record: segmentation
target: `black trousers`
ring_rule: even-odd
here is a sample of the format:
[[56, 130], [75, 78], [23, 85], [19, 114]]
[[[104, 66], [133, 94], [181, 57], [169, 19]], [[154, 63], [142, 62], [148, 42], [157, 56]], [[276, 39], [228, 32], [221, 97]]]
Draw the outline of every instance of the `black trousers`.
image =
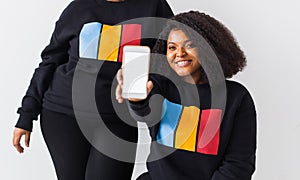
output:
[[[71, 116], [61, 113], [59, 113], [43, 109], [41, 116], [41, 128], [43, 136], [54, 164], [58, 180], [130, 180], [133, 173], [134, 163], [124, 162], [111, 158], [100, 152], [90, 144], [81, 131], [75, 118]], [[138, 134], [136, 128], [118, 123], [110, 127], [113, 131], [128, 137], [128, 139], [133, 139], [136, 143]], [[135, 155], [136, 151], [132, 152], [128, 152]]]

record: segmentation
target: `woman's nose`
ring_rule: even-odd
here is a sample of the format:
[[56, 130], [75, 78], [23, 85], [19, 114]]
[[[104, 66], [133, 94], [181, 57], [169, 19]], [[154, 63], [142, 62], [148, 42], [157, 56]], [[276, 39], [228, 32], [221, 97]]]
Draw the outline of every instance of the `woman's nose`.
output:
[[177, 54], [177, 57], [181, 57], [187, 54], [186, 53], [186, 52], [184, 48], [182, 47], [180, 48], [178, 48], [177, 52], [176, 56]]

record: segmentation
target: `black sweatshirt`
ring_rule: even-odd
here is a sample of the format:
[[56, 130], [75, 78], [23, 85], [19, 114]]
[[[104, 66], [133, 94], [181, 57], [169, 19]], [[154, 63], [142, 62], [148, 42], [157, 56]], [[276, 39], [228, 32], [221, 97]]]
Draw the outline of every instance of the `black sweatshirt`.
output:
[[[153, 25], [148, 21], [138, 21], [138, 23], [124, 22], [131, 19], [145, 17], [160, 17], [167, 18], [173, 15], [172, 11], [165, 0], [126, 0], [122, 2], [109, 2], [105, 0], [75, 0], [69, 4], [62, 14], [57, 22], [49, 44], [41, 53], [42, 61], [36, 69], [32, 78], [28, 89], [22, 101], [22, 105], [17, 111], [20, 115], [16, 127], [31, 131], [32, 129], [32, 121], [36, 120], [42, 109], [43, 108], [58, 112], [69, 114], [73, 114], [72, 95], [72, 83], [75, 69], [79, 60], [82, 59], [82, 64], [89, 62], [101, 64], [101, 70], [99, 73], [94, 71], [93, 67], [86, 65], [83, 70], [86, 74], [98, 77], [95, 87], [95, 96], [99, 113], [115, 116], [115, 112], [112, 103], [111, 90], [112, 81], [121, 65], [122, 49], [123, 45], [127, 44], [144, 45], [153, 46], [152, 40], [147, 37], [153, 38], [160, 31], [160, 27]], [[79, 111], [90, 111], [87, 109], [79, 109]]]
[[151, 76], [154, 86], [149, 97], [145, 101], [136, 103], [129, 103], [139, 121], [145, 121], [149, 127], [152, 140], [149, 157], [147, 163], [148, 170], [153, 180], [250, 180], [255, 170], [256, 136], [256, 112], [253, 100], [245, 87], [239, 83], [232, 81], [226, 80], [224, 86], [216, 86], [212, 89], [209, 84], [200, 84], [194, 85], [181, 81], [172, 84], [168, 79], [157, 76]]

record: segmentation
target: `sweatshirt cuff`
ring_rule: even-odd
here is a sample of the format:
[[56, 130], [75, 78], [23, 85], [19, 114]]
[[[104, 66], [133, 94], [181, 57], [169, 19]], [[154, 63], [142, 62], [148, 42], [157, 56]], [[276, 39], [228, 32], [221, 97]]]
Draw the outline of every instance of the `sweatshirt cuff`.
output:
[[20, 116], [15, 126], [15, 127], [19, 128], [32, 132], [33, 125], [32, 118], [28, 116], [20, 115]]
[[151, 111], [149, 105], [149, 100], [147, 99], [145, 100], [144, 100], [137, 102], [128, 101], [129, 103], [130, 108], [136, 115], [141, 116], [145, 116], [149, 114], [150, 114]]

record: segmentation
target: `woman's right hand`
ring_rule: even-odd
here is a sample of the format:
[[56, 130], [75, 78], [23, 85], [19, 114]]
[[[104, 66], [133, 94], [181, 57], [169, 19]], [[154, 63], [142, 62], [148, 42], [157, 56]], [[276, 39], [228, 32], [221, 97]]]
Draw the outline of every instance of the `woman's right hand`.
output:
[[[117, 78], [118, 86], [117, 84], [115, 95], [116, 93], [116, 100], [119, 102], [117, 103], [122, 103], [124, 99], [122, 96], [122, 91], [123, 79], [122, 68], [120, 68], [117, 73]], [[147, 84], [147, 94], [148, 96], [151, 91], [153, 87], [153, 85], [152, 81], [148, 81]], [[144, 99], [130, 98], [128, 100], [133, 102], [137, 102], [142, 100]]]
[[25, 136], [25, 146], [28, 147], [29, 147], [31, 132], [20, 128], [15, 128], [13, 134], [13, 145], [19, 153], [23, 153], [24, 152], [24, 148], [21, 146], [20, 142], [23, 135]]

